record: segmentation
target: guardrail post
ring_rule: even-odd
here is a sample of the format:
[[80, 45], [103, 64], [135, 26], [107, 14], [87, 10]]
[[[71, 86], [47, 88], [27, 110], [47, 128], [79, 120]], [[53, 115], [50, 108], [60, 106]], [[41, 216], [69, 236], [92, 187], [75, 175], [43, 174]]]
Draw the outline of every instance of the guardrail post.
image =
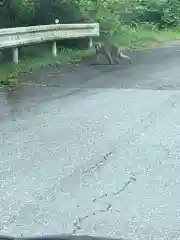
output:
[[91, 38], [90, 36], [89, 43], [89, 48], [92, 48], [93, 46], [92, 36]]
[[55, 58], [57, 55], [57, 45], [55, 40], [52, 44], [52, 53]]
[[17, 47], [15, 49], [14, 47], [12, 51], [14, 52], [12, 52], [13, 56], [13, 62], [16, 64], [20, 63], [19, 62], [19, 51]]

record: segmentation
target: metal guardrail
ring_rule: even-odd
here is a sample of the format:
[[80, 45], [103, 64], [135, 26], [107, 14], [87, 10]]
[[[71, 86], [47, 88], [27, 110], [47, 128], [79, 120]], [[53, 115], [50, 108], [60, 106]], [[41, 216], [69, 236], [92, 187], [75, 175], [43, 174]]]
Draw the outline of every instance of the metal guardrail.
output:
[[19, 54], [18, 47], [33, 44], [41, 43], [46, 42], [51, 42], [52, 40], [52, 54], [57, 57], [57, 52], [56, 41], [58, 40], [70, 38], [72, 39], [75, 38], [80, 38], [89, 37], [90, 40], [89, 45], [91, 48], [92, 44], [92, 37], [97, 36], [99, 36], [99, 24], [97, 23], [91, 23], [87, 24], [83, 23], [84, 24], [59, 24], [45, 25], [37, 26], [21, 27], [2, 29], [0, 29], [0, 49], [11, 48], [13, 49], [13, 62], [17, 64], [18, 64], [19, 60]]

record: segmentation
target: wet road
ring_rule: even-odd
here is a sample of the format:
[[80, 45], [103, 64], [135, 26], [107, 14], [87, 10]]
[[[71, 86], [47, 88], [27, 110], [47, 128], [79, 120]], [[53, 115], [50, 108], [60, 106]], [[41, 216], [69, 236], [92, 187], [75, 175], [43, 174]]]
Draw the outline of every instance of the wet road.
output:
[[180, 43], [154, 50], [132, 53], [133, 64], [129, 65], [124, 62], [121, 66], [90, 66], [85, 62], [73, 67], [43, 69], [23, 78], [25, 83], [11, 92], [1, 88], [1, 116], [0, 125], [1, 129], [0, 138], [1, 143], [0, 160], [0, 225], [1, 233], [32, 235], [46, 233], [68, 233], [118, 237], [126, 237], [130, 239], [180, 239], [180, 102]]

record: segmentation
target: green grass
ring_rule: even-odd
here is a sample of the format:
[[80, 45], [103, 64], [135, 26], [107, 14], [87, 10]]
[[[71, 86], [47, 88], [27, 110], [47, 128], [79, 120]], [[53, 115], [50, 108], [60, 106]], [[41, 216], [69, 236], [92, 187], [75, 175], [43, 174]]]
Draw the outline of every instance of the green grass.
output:
[[[46, 48], [40, 51], [39, 49], [39, 45], [35, 46], [31, 46], [26, 49], [30, 50], [22, 52], [24, 53], [20, 57], [20, 63], [17, 65], [9, 62], [5, 62], [0, 65], [0, 83], [6, 85], [13, 85], [18, 84], [19, 81], [18, 76], [20, 73], [39, 68], [46, 65], [53, 64], [69, 63], [80, 60], [84, 57], [94, 54], [92, 49], [82, 50], [63, 49], [59, 49], [58, 54], [56, 58], [52, 56], [50, 49]], [[176, 29], [171, 29], [160, 31], [155, 27], [151, 25], [148, 24], [139, 26], [135, 28], [131, 28], [124, 25], [121, 30], [121, 34], [117, 34], [109, 38], [109, 41], [118, 43], [125, 49], [137, 49], [146, 48], [157, 47], [163, 43], [169, 41], [175, 40], [176, 39], [180, 39], [180, 30]], [[34, 51], [34, 54], [31, 53]]]
[[11, 62], [7, 62], [1, 63], [0, 68], [0, 84], [3, 85], [11, 85], [13, 86], [19, 83], [19, 79], [18, 76], [22, 73], [26, 72], [40, 68], [44, 66], [58, 64], [71, 63], [79, 61], [84, 57], [88, 56], [92, 54], [92, 49], [82, 50], [76, 50], [68, 49], [60, 48], [62, 49], [58, 49], [58, 53], [57, 57], [54, 57], [49, 49], [45, 51], [39, 51], [39, 57], [36, 53], [36, 56], [32, 56], [33, 54], [29, 54], [31, 55], [29, 58], [28, 55], [20, 57], [20, 61], [18, 65], [15, 64]]
[[111, 40], [112, 41], [120, 44], [122, 47], [130, 49], [137, 49], [146, 48], [157, 47], [166, 42], [178, 39], [180, 39], [180, 30], [176, 29], [158, 30], [156, 27], [149, 24], [145, 25], [137, 26], [136, 28], [124, 27], [122, 29], [122, 33], [123, 34], [114, 36]]
[[159, 31], [156, 28], [148, 29], [141, 27], [138, 29], [137, 30], [137, 39], [133, 39], [132, 37], [131, 46], [133, 48], [139, 48], [156, 47], [168, 41], [177, 40], [175, 39], [180, 39], [180, 30], [175, 30], [177, 29], [171, 30], [173, 29]]

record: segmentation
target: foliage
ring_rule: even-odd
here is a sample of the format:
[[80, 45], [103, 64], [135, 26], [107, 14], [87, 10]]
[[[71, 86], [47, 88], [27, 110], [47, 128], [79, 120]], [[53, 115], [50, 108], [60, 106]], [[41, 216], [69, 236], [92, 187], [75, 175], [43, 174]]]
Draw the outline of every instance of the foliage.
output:
[[[159, 27], [176, 26], [180, 26], [180, 7], [179, 0], [0, 0], [0, 27], [14, 26], [45, 24], [53, 23], [56, 17], [58, 17], [62, 23], [84, 21], [88, 22], [93, 21], [99, 21], [103, 34], [105, 34], [107, 30], [109, 35], [113, 35], [122, 30], [122, 26], [126, 25], [131, 26], [137, 23], [139, 24], [147, 22], [153, 24], [155, 24]], [[4, 16], [6, 16], [6, 21], [4, 20]]]
[[168, 0], [164, 6], [163, 11], [164, 14], [162, 18], [164, 22], [165, 25], [168, 26], [180, 26], [180, 4], [179, 0]]

